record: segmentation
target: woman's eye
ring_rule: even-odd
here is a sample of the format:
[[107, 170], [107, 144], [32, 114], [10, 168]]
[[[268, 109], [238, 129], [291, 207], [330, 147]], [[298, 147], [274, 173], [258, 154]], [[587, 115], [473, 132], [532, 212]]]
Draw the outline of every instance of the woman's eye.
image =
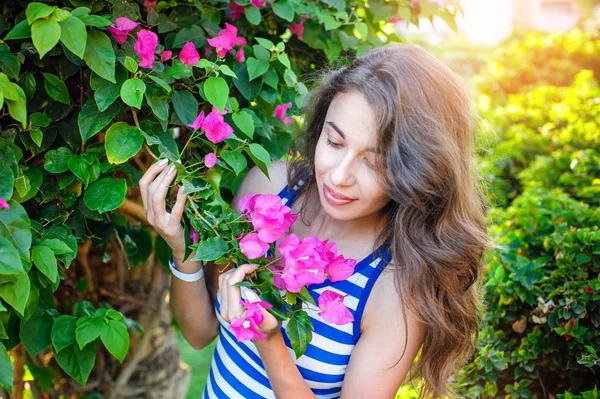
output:
[[339, 144], [337, 143], [332, 142], [328, 137], [326, 140], [327, 144], [335, 148], [339, 147]]

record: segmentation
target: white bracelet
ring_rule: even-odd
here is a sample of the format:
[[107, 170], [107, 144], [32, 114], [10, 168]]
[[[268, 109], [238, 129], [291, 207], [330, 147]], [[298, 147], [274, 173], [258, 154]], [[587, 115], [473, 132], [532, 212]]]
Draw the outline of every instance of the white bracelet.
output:
[[194, 282], [200, 280], [204, 275], [204, 271], [202, 266], [197, 272], [193, 273], [184, 273], [176, 269], [174, 261], [172, 255], [169, 261], [169, 265], [173, 275], [181, 280], [188, 282]]

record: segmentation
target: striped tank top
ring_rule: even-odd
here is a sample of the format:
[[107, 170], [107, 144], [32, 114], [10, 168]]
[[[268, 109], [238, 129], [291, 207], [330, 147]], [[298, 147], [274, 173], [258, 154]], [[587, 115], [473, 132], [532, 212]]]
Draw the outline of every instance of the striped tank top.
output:
[[[390, 259], [389, 251], [382, 245], [374, 253], [357, 263], [354, 274], [346, 280], [332, 283], [328, 280], [321, 284], [308, 285], [307, 289], [316, 302], [323, 291], [331, 290], [347, 296], [343, 301], [354, 317], [354, 321], [342, 326], [327, 323], [314, 311], [306, 310], [314, 326], [312, 340], [307, 346], [306, 352], [297, 359], [285, 331], [286, 321], [282, 323], [281, 332], [291, 357], [309, 387], [317, 398], [339, 398], [343, 381], [351, 353], [360, 336], [360, 321], [370, 292], [375, 282]], [[250, 341], [238, 342], [228, 326], [230, 324], [220, 317], [220, 304], [217, 296], [215, 303], [216, 315], [220, 324], [220, 332], [203, 395], [205, 399], [221, 398], [244, 399], [275, 398], [267, 374], [254, 343]], [[284, 205], [290, 206], [296, 197], [298, 190], [304, 183], [301, 179], [291, 190], [286, 186], [279, 194]]]

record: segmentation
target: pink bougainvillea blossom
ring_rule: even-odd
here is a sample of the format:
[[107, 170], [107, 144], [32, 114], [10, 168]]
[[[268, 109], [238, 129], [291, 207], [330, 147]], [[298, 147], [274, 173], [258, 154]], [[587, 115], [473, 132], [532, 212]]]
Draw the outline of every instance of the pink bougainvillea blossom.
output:
[[251, 221], [261, 240], [267, 243], [271, 243], [276, 241], [283, 236], [288, 228], [296, 221], [298, 215], [289, 213], [292, 209], [282, 204], [281, 198], [275, 195], [265, 194], [266, 195], [254, 194], [248, 194], [241, 198], [237, 205], [242, 213], [247, 213], [247, 220]]
[[265, 301], [259, 300], [252, 302], [242, 299], [240, 303], [246, 308], [243, 317], [246, 318], [252, 318], [257, 325], [261, 325], [264, 320], [264, 315], [260, 307], [264, 309], [268, 309], [273, 308], [271, 304]]
[[234, 2], [228, 2], [228, 7], [230, 11], [230, 18], [234, 21], [240, 18], [244, 15], [245, 11], [243, 10], [245, 10], [244, 6], [238, 4]]
[[154, 53], [158, 44], [158, 36], [153, 32], [149, 30], [143, 29], [137, 32], [137, 40], [133, 47], [135, 51], [142, 59], [139, 64], [140, 67], [151, 68], [154, 61]]
[[253, 5], [257, 7], [258, 8], [262, 8], [266, 7], [266, 2], [262, 0], [252, 0], [251, 3]]
[[241, 239], [239, 243], [241, 251], [248, 259], [255, 259], [261, 257], [265, 255], [269, 248], [269, 244], [266, 243], [259, 239], [258, 235], [255, 233], [249, 233]]
[[350, 294], [342, 295], [331, 290], [327, 290], [322, 292], [318, 300], [318, 307], [323, 310], [317, 314], [327, 322], [338, 325], [344, 325], [354, 320], [352, 313], [350, 311], [343, 303], [344, 298]]
[[231, 321], [229, 327], [235, 336], [238, 342], [249, 340], [259, 339], [264, 340], [267, 336], [266, 334], [262, 333], [258, 330], [258, 326], [252, 318], [243, 318], [234, 317]]
[[241, 63], [245, 62], [245, 55], [244, 48], [240, 48], [237, 52], [234, 58], [237, 62]]
[[212, 168], [216, 164], [217, 160], [216, 154], [213, 152], [209, 152], [204, 158], [204, 163], [207, 168]]
[[216, 49], [218, 56], [222, 58], [228, 53], [226, 52], [232, 52], [234, 46], [238, 45], [243, 46], [247, 44], [247, 40], [241, 37], [237, 37], [237, 28], [229, 23], [225, 22], [226, 28], [221, 30], [216, 37], [207, 39], [209, 45]]
[[10, 208], [10, 207], [7, 201], [0, 197], [0, 209], [5, 208], [3, 209], [9, 210]]
[[304, 20], [308, 18], [308, 14], [303, 14], [299, 23], [290, 23], [289, 26], [290, 31], [297, 36], [299, 40], [303, 40], [302, 36], [304, 29]]
[[586, 285], [585, 288], [585, 292], [589, 294], [594, 294], [594, 290], [588, 285]]
[[188, 126], [196, 130], [200, 130], [202, 127], [205, 117], [204, 111], [200, 111], [200, 112], [192, 124], [189, 124]]
[[284, 290], [285, 288], [285, 284], [282, 278], [282, 276], [283, 266], [277, 265], [269, 265], [268, 267], [273, 273], [273, 285], [279, 289], [280, 290]]
[[172, 51], [166, 50], [161, 53], [161, 62], [164, 62], [170, 59], [171, 59], [172, 55]]
[[199, 232], [192, 227], [190, 227], [190, 231], [189, 236], [192, 241], [193, 244], [197, 244], [200, 240], [200, 236]]
[[143, 4], [144, 10], [144, 12], [148, 12], [148, 8], [150, 7], [155, 10], [156, 10], [157, 4], [157, 0], [144, 0]]
[[399, 17], [393, 17], [387, 20], [388, 23], [395, 23], [399, 22], [403, 20], [403, 18]]
[[353, 274], [356, 266], [357, 261], [354, 259], [345, 259], [343, 255], [339, 255], [328, 263], [325, 267], [325, 273], [328, 279], [332, 282], [342, 281], [345, 280]]
[[140, 24], [139, 22], [135, 22], [125, 17], [120, 17], [115, 20], [115, 26], [111, 26], [107, 27], [107, 30], [110, 31], [113, 38], [117, 43], [122, 44], [126, 42], [128, 35], [128, 33]]
[[190, 66], [192, 66], [198, 63], [200, 59], [200, 56], [193, 43], [194, 42], [188, 41], [184, 46], [179, 55], [179, 57], [183, 64]]
[[224, 120], [223, 115], [227, 113], [226, 109], [222, 115], [217, 108], [213, 106], [212, 110], [206, 117], [206, 118], [202, 124], [202, 127], [206, 134], [207, 139], [216, 144], [223, 141], [233, 133], [233, 128], [228, 124]]
[[291, 101], [290, 103], [282, 104], [277, 105], [274, 111], [274, 116], [279, 119], [283, 121], [286, 125], [288, 125], [292, 123], [292, 117], [285, 117], [286, 109], [291, 108], [292, 106]]
[[328, 261], [322, 257], [323, 242], [315, 237], [306, 237], [298, 241], [293, 232], [281, 242], [278, 247], [281, 253], [285, 255], [285, 264], [282, 278], [287, 290], [291, 292], [300, 292], [303, 286], [322, 283], [325, 279], [324, 269]]

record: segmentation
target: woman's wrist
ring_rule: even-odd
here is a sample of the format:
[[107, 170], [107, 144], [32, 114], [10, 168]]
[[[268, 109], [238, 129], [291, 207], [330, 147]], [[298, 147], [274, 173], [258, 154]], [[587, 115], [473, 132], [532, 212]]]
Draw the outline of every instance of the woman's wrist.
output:
[[173, 275], [181, 280], [189, 282], [194, 282], [200, 280], [204, 275], [204, 271], [202, 265], [200, 261], [196, 261], [192, 263], [200, 263], [200, 268], [193, 271], [184, 271], [179, 269], [176, 264], [174, 260], [174, 256], [172, 255], [169, 261], [169, 266], [171, 270]]

